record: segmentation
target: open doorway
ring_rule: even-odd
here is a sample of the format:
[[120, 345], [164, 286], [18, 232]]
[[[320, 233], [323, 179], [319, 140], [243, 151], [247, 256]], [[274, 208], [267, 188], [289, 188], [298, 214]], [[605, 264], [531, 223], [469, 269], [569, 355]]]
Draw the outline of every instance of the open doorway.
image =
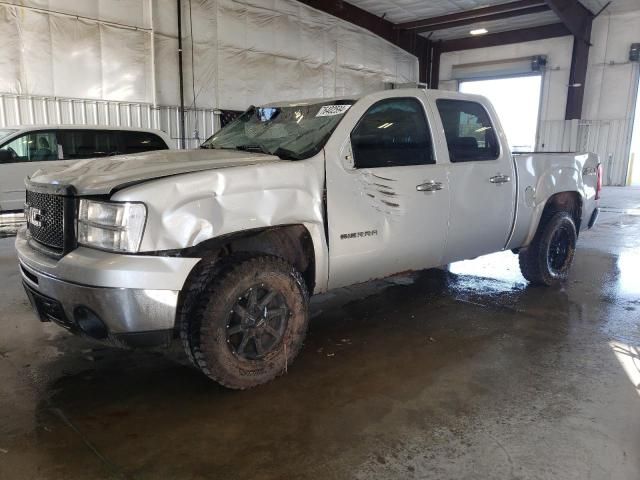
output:
[[540, 105], [542, 75], [529, 75], [522, 76], [490, 79], [468, 80], [461, 81], [459, 87], [460, 92], [483, 95], [491, 101], [496, 110], [511, 146], [513, 152], [535, 152]]
[[636, 99], [635, 116], [633, 127], [633, 131], [630, 155], [628, 177], [630, 184], [634, 186], [640, 186], [640, 79], [639, 81], [638, 91]]

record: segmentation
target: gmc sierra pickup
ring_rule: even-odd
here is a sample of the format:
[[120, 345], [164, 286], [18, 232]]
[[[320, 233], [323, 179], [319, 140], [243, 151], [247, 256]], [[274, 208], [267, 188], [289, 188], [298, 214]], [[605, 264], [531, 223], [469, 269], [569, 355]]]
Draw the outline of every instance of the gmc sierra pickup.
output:
[[601, 169], [595, 154], [512, 154], [494, 109], [485, 98], [443, 91], [408, 89], [379, 92], [367, 96], [280, 103], [251, 108], [204, 143], [200, 150], [151, 152], [124, 158], [82, 160], [70, 166], [40, 170], [26, 180], [26, 227], [17, 235], [16, 244], [25, 289], [41, 321], [54, 321], [72, 332], [126, 346], [164, 345], [179, 337], [192, 363], [210, 378], [230, 388], [242, 389], [262, 384], [283, 373], [301, 349], [309, 321], [309, 295], [405, 271], [435, 267], [497, 251], [512, 250], [519, 254], [522, 273], [533, 284], [555, 285], [567, 277], [580, 231], [592, 227], [597, 217]]

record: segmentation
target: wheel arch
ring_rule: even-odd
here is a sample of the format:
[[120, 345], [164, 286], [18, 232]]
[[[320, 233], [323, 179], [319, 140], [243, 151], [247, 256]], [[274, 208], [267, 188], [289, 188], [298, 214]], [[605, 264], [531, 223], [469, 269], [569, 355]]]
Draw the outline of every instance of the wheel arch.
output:
[[[290, 263], [302, 274], [308, 289], [312, 294], [316, 289], [317, 283], [317, 260], [318, 254], [313, 233], [306, 224], [291, 224], [246, 230], [225, 235], [204, 241], [189, 249], [188, 254], [202, 258], [201, 263], [211, 263], [222, 257], [242, 252], [272, 255], [283, 259]], [[191, 275], [197, 275], [199, 269], [197, 265]], [[190, 279], [186, 279], [188, 284]]]
[[584, 202], [581, 193], [577, 190], [569, 190], [555, 193], [548, 197], [544, 203], [540, 203], [536, 208], [535, 220], [532, 224], [525, 244], [528, 245], [532, 242], [535, 235], [545, 223], [550, 218], [556, 213], [565, 211], [570, 214], [575, 224], [577, 233], [579, 233], [582, 220], [583, 204]]

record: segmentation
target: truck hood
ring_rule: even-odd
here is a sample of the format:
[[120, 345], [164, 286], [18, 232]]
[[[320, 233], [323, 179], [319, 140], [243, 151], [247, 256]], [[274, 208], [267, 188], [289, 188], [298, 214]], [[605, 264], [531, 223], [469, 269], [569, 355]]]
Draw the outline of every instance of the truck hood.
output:
[[162, 150], [140, 154], [82, 160], [75, 162], [70, 165], [50, 167], [38, 170], [29, 178], [30, 182], [53, 189], [72, 186], [79, 195], [95, 195], [112, 193], [116, 189], [153, 179], [186, 173], [283, 161], [279, 157], [265, 154], [228, 150], [201, 149], [182, 151]]

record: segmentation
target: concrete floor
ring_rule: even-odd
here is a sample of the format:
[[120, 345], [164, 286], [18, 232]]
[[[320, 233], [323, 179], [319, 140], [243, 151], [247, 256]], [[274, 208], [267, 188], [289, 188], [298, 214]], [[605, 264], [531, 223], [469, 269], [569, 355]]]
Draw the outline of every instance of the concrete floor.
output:
[[11, 239], [0, 240], [0, 323], [0, 479], [234, 479], [412, 479], [640, 479], [640, 189], [607, 189], [602, 204], [605, 210], [596, 229], [582, 236], [570, 280], [563, 289], [529, 288], [518, 272], [516, 257], [508, 252], [452, 265], [450, 272], [436, 270], [345, 289], [314, 299], [313, 320], [305, 349], [287, 375], [266, 386], [241, 393], [223, 390], [188, 367], [157, 353], [119, 351], [72, 337], [54, 325], [39, 323], [31, 312], [21, 288]]

